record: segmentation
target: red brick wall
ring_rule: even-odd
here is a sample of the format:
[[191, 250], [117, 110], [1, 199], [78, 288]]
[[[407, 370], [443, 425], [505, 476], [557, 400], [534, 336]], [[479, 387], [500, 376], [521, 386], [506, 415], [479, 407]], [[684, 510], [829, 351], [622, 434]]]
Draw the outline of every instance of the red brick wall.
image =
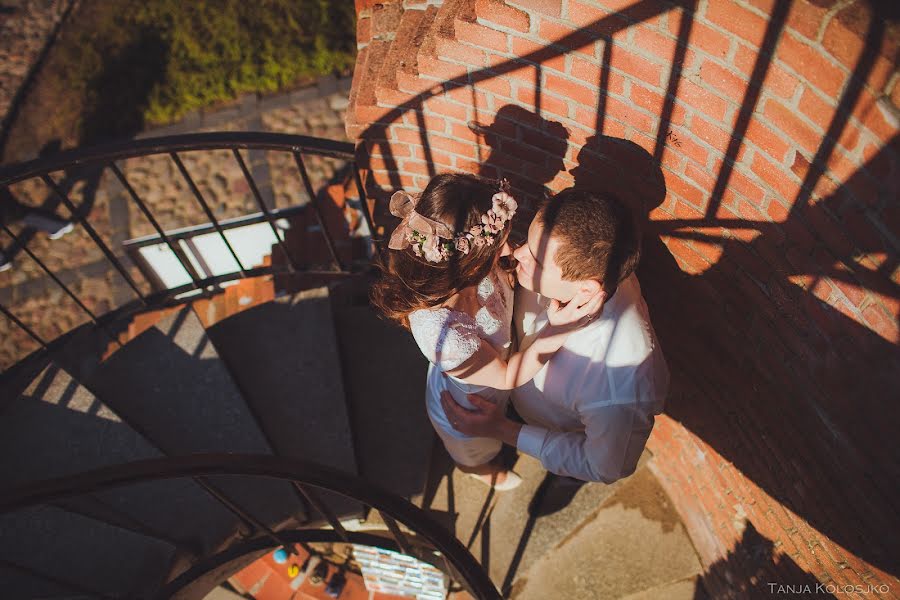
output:
[[641, 282], [673, 374], [673, 391], [648, 446], [658, 456], [653, 467], [680, 511], [706, 567], [708, 587], [718, 596], [768, 594], [768, 583], [888, 586], [897, 594], [898, 524], [897, 386], [900, 297], [900, 205], [898, 31], [897, 19], [862, 2], [739, 0], [670, 3], [657, 1], [449, 0], [441, 4], [358, 2], [360, 49], [347, 130], [360, 141], [371, 193], [382, 197], [395, 188], [421, 189], [435, 172], [458, 170], [510, 177], [521, 197], [535, 196], [543, 184], [552, 192], [574, 183], [612, 187], [647, 218]]

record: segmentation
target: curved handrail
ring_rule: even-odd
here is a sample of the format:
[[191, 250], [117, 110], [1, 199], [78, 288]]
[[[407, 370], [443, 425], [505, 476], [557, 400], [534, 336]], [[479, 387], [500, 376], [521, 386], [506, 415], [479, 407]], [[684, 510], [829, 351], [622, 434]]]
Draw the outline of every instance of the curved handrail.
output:
[[243, 149], [278, 150], [337, 157], [354, 160], [354, 147], [352, 143], [300, 135], [263, 132], [209, 132], [137, 139], [67, 150], [53, 155], [15, 164], [0, 166], [0, 186], [6, 186], [47, 173], [98, 163], [164, 153], [238, 148]]
[[[219, 553], [202, 559], [164, 586], [157, 595], [158, 600], [168, 600], [206, 574], [238, 558], [263, 550], [275, 548], [271, 540], [264, 538], [258, 538], [233, 545]], [[334, 543], [345, 542], [379, 548], [399, 553], [403, 551], [395, 540], [368, 532], [346, 531], [346, 539], [333, 530], [325, 529], [278, 531], [278, 535], [287, 543]], [[430, 560], [425, 555], [416, 557], [445, 572], [448, 571], [439, 559]], [[409, 543], [414, 544], [415, 538], [407, 538]]]
[[294, 482], [333, 492], [369, 506], [405, 525], [432, 545], [445, 556], [470, 591], [481, 600], [500, 600], [501, 596], [483, 569], [462, 543], [421, 510], [402, 498], [373, 483], [329, 467], [302, 460], [263, 455], [215, 454], [196, 454], [181, 457], [148, 459], [98, 469], [69, 476], [31, 483], [15, 489], [0, 491], [0, 514], [82, 495], [104, 491], [128, 485], [157, 480], [220, 475], [236, 475], [265, 477]]

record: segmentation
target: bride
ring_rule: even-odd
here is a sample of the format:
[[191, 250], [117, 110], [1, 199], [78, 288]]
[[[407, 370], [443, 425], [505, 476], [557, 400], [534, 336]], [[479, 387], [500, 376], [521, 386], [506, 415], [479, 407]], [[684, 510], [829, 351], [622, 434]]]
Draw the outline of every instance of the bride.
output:
[[578, 296], [564, 306], [554, 300], [548, 310], [549, 326], [541, 330], [537, 340], [524, 351], [512, 353], [513, 282], [512, 274], [500, 264], [513, 261], [508, 239], [517, 204], [505, 179], [498, 182], [467, 174], [441, 174], [433, 177], [420, 196], [397, 191], [390, 200], [390, 211], [402, 220], [390, 237], [389, 248], [381, 263], [382, 276], [372, 288], [372, 302], [384, 315], [410, 330], [421, 351], [430, 362], [425, 394], [428, 416], [458, 468], [501, 490], [514, 488], [521, 480], [514, 472], [505, 470], [499, 460], [500, 440], [470, 437], [454, 430], [440, 403], [441, 391], [449, 391], [458, 405], [474, 410], [466, 394], [475, 394], [505, 406], [511, 389], [529, 382], [562, 345], [568, 335], [601, 309], [603, 297]]

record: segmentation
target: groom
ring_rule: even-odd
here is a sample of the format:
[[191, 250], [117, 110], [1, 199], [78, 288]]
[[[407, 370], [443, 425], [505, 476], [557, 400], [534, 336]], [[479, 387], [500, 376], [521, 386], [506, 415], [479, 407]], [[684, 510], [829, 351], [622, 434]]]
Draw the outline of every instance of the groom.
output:
[[602, 193], [571, 188], [556, 195], [539, 209], [529, 228], [527, 242], [513, 253], [518, 262], [514, 320], [520, 349], [527, 348], [547, 322], [546, 309], [552, 299], [568, 303], [579, 291], [608, 294], [601, 314], [574, 332], [531, 382], [512, 391], [511, 402], [526, 424], [507, 419], [504, 409], [476, 396], [468, 396], [478, 410], [465, 410], [446, 393], [441, 400], [450, 422], [462, 433], [473, 436], [495, 438], [539, 459], [548, 471], [580, 480], [610, 483], [633, 473], [653, 426], [654, 416], [662, 411], [670, 377], [653, 330], [634, 270], [639, 258], [639, 236], [628, 208], [611, 196]]

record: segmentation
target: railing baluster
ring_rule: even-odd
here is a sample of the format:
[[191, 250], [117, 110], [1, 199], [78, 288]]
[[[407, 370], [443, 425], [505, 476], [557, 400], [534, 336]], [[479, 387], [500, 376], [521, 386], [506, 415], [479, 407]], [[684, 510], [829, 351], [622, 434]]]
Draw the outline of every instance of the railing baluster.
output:
[[255, 200], [270, 226], [279, 246], [287, 259], [289, 264], [290, 271], [294, 272], [299, 268], [293, 257], [288, 251], [286, 246], [279, 235], [270, 211], [263, 200], [253, 177], [246, 165], [240, 153], [239, 149], [233, 147], [232, 151], [249, 186]]
[[224, 231], [205, 200], [176, 152], [171, 152], [170, 155], [190, 189], [208, 217], [237, 264], [242, 277], [246, 277], [246, 270], [242, 264], [235, 251], [225, 236]]
[[115, 162], [110, 162], [108, 165], [121, 184], [126, 190], [131, 198], [167, 245], [182, 267], [191, 279], [195, 289], [199, 287], [199, 280], [192, 267], [184, 262], [179, 249], [175, 247], [173, 243], [161, 227], [146, 205], [136, 192], [118, 167]]
[[344, 266], [339, 258], [332, 238], [325, 221], [324, 217], [318, 204], [317, 198], [300, 152], [294, 151], [293, 156], [297, 167], [300, 173], [306, 190], [321, 227], [325, 240], [336, 266], [340, 271], [344, 271]]
[[[66, 206], [73, 218], [77, 219], [88, 234], [132, 289], [141, 301], [146, 305], [146, 298], [124, 266], [93, 228], [90, 224], [85, 216], [81, 215], [79, 211], [68, 197], [67, 195], [48, 174], [42, 174], [41, 178], [44, 182]], [[10, 194], [13, 192], [9, 190]]]
[[329, 523], [343, 541], [349, 542], [349, 537], [346, 530], [333, 512], [321, 499], [315, 491], [294, 481], [293, 484], [296, 488], [313, 508], [319, 512]]
[[358, 192], [359, 198], [363, 211], [363, 215], [369, 229], [370, 234], [370, 238], [375, 246], [376, 251], [380, 256], [383, 251], [383, 247], [381, 241], [378, 237], [377, 232], [375, 228], [373, 215], [370, 212], [363, 183], [359, 171], [357, 163], [354, 160], [351, 164], [355, 182]]
[[27, 334], [41, 345], [43, 349], [48, 350], [48, 346], [46, 342], [17, 317], [2, 305], [0, 305], [0, 311], [9, 319], [21, 329], [25, 331]]
[[36, 255], [5, 225], [0, 224], [3, 230], [13, 241], [18, 247], [25, 251], [28, 256], [75, 302], [95, 325], [98, 325], [96, 317], [93, 313]]
[[403, 553], [408, 555], [415, 556], [411, 546], [394, 518], [389, 515], [382, 512], [379, 512], [389, 531]]
[[238, 518], [252, 529], [261, 531], [278, 544], [284, 547], [291, 554], [296, 554], [296, 550], [292, 544], [281, 539], [273, 530], [229, 499], [217, 489], [208, 482], [205, 477], [194, 477], [195, 481]]

